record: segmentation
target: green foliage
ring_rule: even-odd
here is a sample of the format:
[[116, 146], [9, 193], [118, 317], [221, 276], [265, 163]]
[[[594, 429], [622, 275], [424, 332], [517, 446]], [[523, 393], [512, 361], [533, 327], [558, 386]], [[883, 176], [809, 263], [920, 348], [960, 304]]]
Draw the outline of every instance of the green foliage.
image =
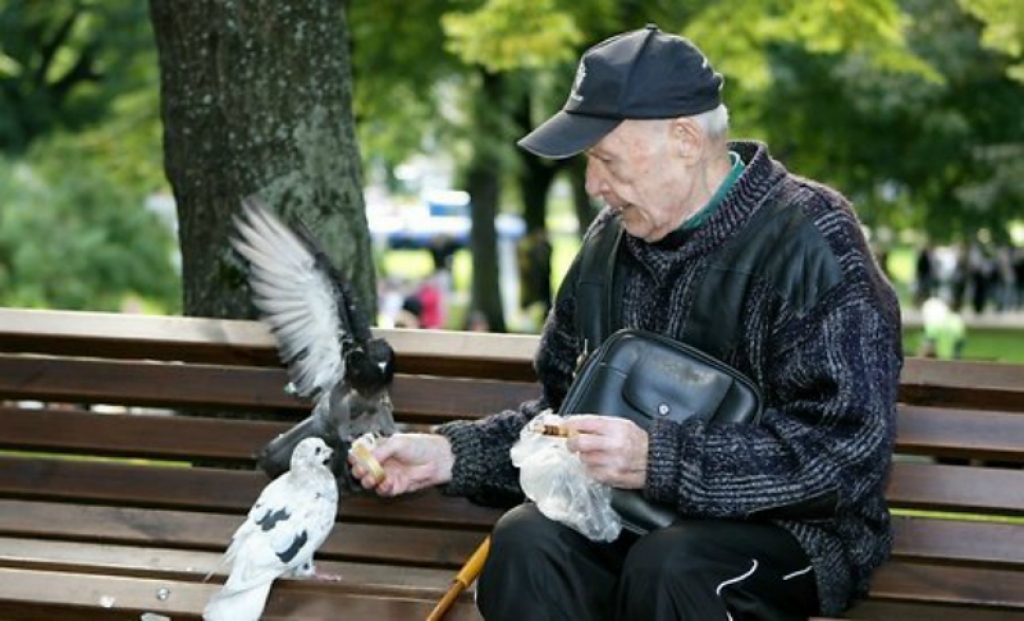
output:
[[111, 111], [111, 105], [118, 95], [146, 86], [155, 88], [157, 75], [145, 0], [78, 0], [74, 2], [43, 2], [36, 0], [1, 0], [0, 5], [0, 153], [16, 154], [22, 152], [37, 138], [59, 128], [77, 131], [104, 120]]
[[[906, 47], [903, 34], [906, 17], [895, 3], [887, 0], [877, 0], [857, 2], [834, 2], [798, 0], [772, 0], [768, 2], [753, 2], [749, 0], [726, 0], [709, 4], [685, 28], [683, 33], [694, 39], [715, 62], [717, 68], [742, 87], [757, 92], [770, 87], [776, 78], [770, 53], [773, 47], [782, 46], [800, 49], [810, 55], [849, 55], [863, 57], [874, 66], [891, 71], [914, 73], [936, 80], [938, 75]], [[723, 23], [729, 24], [729, 28], [722, 28]]]
[[929, 72], [894, 72], [858, 54], [813, 54], [798, 46], [780, 45], [769, 49], [773, 80], [763, 97], [747, 108], [775, 150], [793, 170], [834, 185], [852, 197], [869, 224], [922, 230], [940, 242], [971, 237], [976, 230], [988, 227], [996, 238], [1005, 239], [1007, 225], [1021, 214], [1024, 197], [1020, 154], [1024, 140], [1024, 127], [1018, 122], [1022, 87], [1005, 76], [1004, 63], [979, 45], [979, 24], [965, 17], [953, 1], [909, 0], [904, 3], [907, 43], [920, 60], [930, 66], [937, 78]]
[[445, 36], [441, 26], [441, 17], [447, 6], [445, 2], [409, 2], [405, 0], [351, 0], [348, 7], [355, 92], [354, 108], [359, 142], [365, 161], [382, 162], [390, 168], [422, 150], [427, 136], [436, 134], [444, 123], [443, 104], [448, 84], [463, 71], [457, 60], [445, 51]]
[[448, 48], [468, 65], [478, 64], [493, 72], [524, 68], [542, 68], [575, 59], [574, 47], [583, 39], [570, 14], [559, 8], [556, 0], [537, 0], [527, 3], [516, 0], [488, 0], [483, 7], [471, 12], [451, 12], [441, 19], [449, 39]]
[[26, 158], [18, 162], [0, 158], [0, 196], [4, 197], [0, 218], [0, 305], [70, 309], [119, 310], [132, 298], [141, 298], [162, 312], [176, 312], [180, 306], [179, 281], [172, 259], [176, 243], [170, 231], [144, 208], [142, 194], [126, 190], [104, 166], [91, 158], [83, 158], [77, 144], [66, 136], [57, 136], [37, 144]]
[[0, 305], [117, 311], [131, 298], [140, 298], [154, 310], [173, 313], [180, 308], [179, 278], [172, 259], [176, 244], [171, 232], [143, 207], [144, 196], [165, 188], [160, 143], [158, 72], [145, 0], [114, 0], [55, 3], [27, 0], [0, 0], [0, 150], [15, 156], [0, 159]]
[[982, 38], [982, 42], [986, 47], [1003, 53], [1018, 61], [1007, 68], [1007, 74], [1020, 82], [1024, 82], [1024, 4], [1017, 0], [960, 0], [960, 4], [965, 10], [985, 24]]

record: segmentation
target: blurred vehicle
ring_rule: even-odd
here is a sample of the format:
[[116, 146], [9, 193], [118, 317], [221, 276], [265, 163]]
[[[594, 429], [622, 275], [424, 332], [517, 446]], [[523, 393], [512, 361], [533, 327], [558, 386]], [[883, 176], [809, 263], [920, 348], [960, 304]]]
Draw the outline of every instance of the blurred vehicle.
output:
[[[380, 246], [395, 249], [426, 249], [441, 242], [460, 248], [468, 246], [471, 228], [470, 203], [469, 194], [461, 190], [428, 191], [417, 204], [394, 209], [368, 208], [367, 215], [371, 235]], [[519, 240], [525, 233], [525, 224], [520, 216], [508, 214], [499, 214], [494, 222], [499, 240]]]

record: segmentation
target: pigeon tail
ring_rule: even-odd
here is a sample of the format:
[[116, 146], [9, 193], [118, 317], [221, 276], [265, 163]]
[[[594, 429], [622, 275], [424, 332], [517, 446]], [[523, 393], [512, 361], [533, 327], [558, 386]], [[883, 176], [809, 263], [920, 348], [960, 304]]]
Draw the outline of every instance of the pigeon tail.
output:
[[230, 590], [226, 587], [212, 597], [203, 612], [203, 621], [258, 621], [263, 612], [272, 583], [268, 582], [248, 589], [242, 590]]

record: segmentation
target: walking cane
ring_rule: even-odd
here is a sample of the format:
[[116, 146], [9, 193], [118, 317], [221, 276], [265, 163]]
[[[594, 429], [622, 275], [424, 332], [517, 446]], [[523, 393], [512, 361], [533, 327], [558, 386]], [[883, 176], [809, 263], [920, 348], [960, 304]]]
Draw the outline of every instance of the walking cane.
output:
[[491, 540], [489, 535], [472, 554], [454, 578], [448, 590], [429, 615], [426, 621], [441, 621], [447, 612], [455, 602], [459, 595], [475, 581], [482, 569], [489, 552]]

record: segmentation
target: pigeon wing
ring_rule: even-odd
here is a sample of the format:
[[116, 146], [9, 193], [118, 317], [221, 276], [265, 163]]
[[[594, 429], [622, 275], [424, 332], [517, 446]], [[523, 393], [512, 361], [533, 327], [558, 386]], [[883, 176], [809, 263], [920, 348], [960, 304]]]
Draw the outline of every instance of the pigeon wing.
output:
[[247, 590], [266, 583], [308, 562], [326, 538], [333, 526], [337, 505], [337, 490], [333, 477], [325, 468], [321, 473], [305, 473], [310, 476], [300, 478], [293, 472], [289, 472], [276, 479], [267, 486], [249, 513], [245, 522], [238, 528], [225, 555], [225, 561], [231, 565], [231, 572], [225, 587], [229, 590]]
[[255, 199], [243, 200], [243, 213], [234, 220], [238, 236], [232, 239], [232, 246], [250, 263], [249, 280], [255, 305], [274, 333], [281, 358], [299, 395], [309, 397], [329, 392], [344, 376], [343, 342], [352, 336], [342, 286], [322, 257], [318, 259], [295, 233]]

